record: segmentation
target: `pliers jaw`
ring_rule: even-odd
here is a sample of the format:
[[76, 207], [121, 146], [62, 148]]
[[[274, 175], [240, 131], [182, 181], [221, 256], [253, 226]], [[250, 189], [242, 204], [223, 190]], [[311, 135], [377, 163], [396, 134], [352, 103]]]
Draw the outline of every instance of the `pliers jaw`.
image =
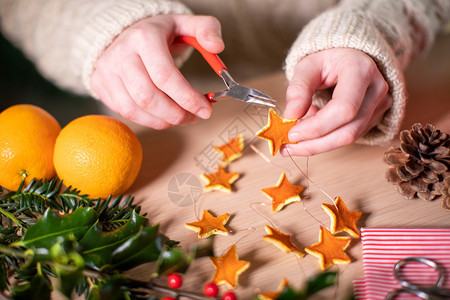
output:
[[239, 84], [232, 78], [222, 60], [215, 54], [209, 52], [202, 48], [195, 38], [186, 36], [178, 36], [177, 41], [190, 45], [197, 49], [213, 69], [223, 80], [227, 88], [225, 90], [217, 92], [212, 92], [205, 95], [211, 102], [216, 102], [216, 99], [227, 97], [236, 99], [248, 103], [262, 105], [270, 107], [276, 107], [276, 101], [269, 96], [255, 89], [243, 86]]

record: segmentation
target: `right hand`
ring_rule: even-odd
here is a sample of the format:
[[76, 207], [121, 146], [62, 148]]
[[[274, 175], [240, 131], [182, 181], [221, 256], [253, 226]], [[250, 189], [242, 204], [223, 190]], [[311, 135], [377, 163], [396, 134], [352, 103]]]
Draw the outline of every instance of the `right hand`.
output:
[[[297, 63], [294, 74], [287, 91], [284, 119], [302, 119], [289, 131], [289, 139], [292, 144], [285, 144], [281, 150], [283, 156], [293, 155], [304, 156], [309, 156], [329, 151], [354, 142], [365, 134], [382, 120], [386, 111], [392, 106], [392, 99], [389, 93], [389, 87], [375, 62], [371, 57], [359, 50], [347, 48], [334, 48], [321, 51], [308, 55]], [[313, 95], [316, 90], [334, 87], [331, 100], [321, 109], [312, 104]]]
[[203, 48], [212, 53], [220, 53], [225, 48], [222, 40], [220, 23], [214, 17], [204, 16], [176, 15], [160, 15], [144, 19], [130, 26], [119, 35], [104, 52], [97, 61], [90, 81], [92, 89], [109, 108], [136, 123], [156, 129], [163, 129], [174, 126], [195, 122], [198, 117], [205, 119], [210, 117], [212, 110], [211, 104], [205, 96], [198, 91], [192, 88], [175, 65], [172, 56], [181, 50], [171, 46], [176, 36], [184, 35], [195, 37]]

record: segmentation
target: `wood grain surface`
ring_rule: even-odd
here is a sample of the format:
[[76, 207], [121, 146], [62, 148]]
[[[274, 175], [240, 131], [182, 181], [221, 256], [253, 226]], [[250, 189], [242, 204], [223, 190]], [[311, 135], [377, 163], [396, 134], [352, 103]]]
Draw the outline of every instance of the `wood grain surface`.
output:
[[[387, 183], [384, 176], [387, 166], [383, 161], [383, 153], [391, 146], [373, 147], [355, 144], [309, 158], [293, 157], [301, 172], [290, 159], [278, 155], [270, 157], [267, 142], [253, 136], [265, 124], [267, 110], [232, 100], [224, 100], [215, 104], [212, 119], [191, 125], [158, 132], [135, 127], [145, 152], [142, 170], [131, 192], [143, 207], [152, 223], [160, 223], [162, 231], [172, 239], [180, 241], [183, 247], [189, 247], [198, 241], [197, 234], [185, 228], [184, 223], [197, 220], [204, 208], [216, 215], [230, 213], [231, 217], [226, 227], [232, 232], [227, 236], [217, 236], [215, 240], [215, 255], [222, 255], [231, 245], [236, 244], [240, 259], [252, 262], [250, 268], [240, 276], [237, 291], [240, 299], [248, 299], [260, 292], [275, 290], [284, 277], [294, 286], [300, 288], [307, 277], [319, 272], [317, 258], [309, 254], [300, 260], [293, 254], [287, 254], [263, 240], [264, 226], [272, 224], [285, 233], [292, 235], [292, 240], [301, 249], [318, 241], [319, 227], [322, 223], [329, 228], [330, 218], [320, 207], [322, 203], [332, 203], [327, 195], [332, 197], [341, 196], [349, 209], [362, 211], [363, 215], [357, 225], [361, 227], [450, 227], [450, 213], [441, 209], [440, 201], [404, 200], [393, 185]], [[427, 58], [417, 61], [406, 73], [409, 94], [407, 111], [402, 128], [407, 130], [414, 122], [431, 123], [443, 131], [450, 132], [450, 64], [449, 55], [450, 43], [448, 36], [435, 47]], [[211, 147], [222, 144], [238, 133], [244, 134], [245, 146], [243, 156], [229, 165], [229, 170], [241, 174], [231, 194], [218, 191], [205, 193], [198, 189], [204, 184], [198, 180], [202, 172], [214, 170], [220, 157]], [[339, 287], [318, 295], [318, 299], [346, 299], [352, 290], [352, 280], [363, 276], [361, 246], [359, 239], [354, 239], [347, 252], [354, 262], [329, 269], [340, 271]], [[307, 187], [302, 202], [289, 205], [277, 213], [271, 212], [270, 201], [260, 190], [275, 185], [281, 173], [285, 172], [290, 181]], [[287, 83], [282, 72], [250, 81], [243, 84], [259, 89], [277, 99], [282, 111]], [[213, 277], [214, 267], [207, 257], [194, 263], [185, 278], [184, 288], [198, 290]], [[132, 271], [133, 276], [144, 279], [149, 275], [146, 267]], [[270, 159], [270, 164], [253, 150], [250, 145]], [[303, 173], [307, 172], [310, 179], [309, 184]], [[399, 144], [397, 139], [392, 145]], [[181, 184], [186, 178], [190, 180]]]

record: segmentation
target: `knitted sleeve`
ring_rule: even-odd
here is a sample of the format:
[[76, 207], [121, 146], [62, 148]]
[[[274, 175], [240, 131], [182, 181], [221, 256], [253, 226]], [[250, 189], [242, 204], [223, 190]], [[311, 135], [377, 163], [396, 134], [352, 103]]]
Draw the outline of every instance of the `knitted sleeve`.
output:
[[[291, 79], [297, 62], [309, 54], [326, 49], [342, 47], [354, 48], [363, 51], [374, 59], [389, 86], [389, 91], [393, 100], [393, 106], [386, 113], [382, 121], [357, 142], [371, 145], [382, 144], [393, 139], [397, 133], [404, 115], [406, 97], [404, 81], [402, 71], [411, 59], [430, 48], [439, 29], [443, 27], [450, 17], [450, 1], [446, 0], [347, 0], [342, 2], [337, 6], [323, 13], [309, 23], [299, 35], [293, 45], [285, 61], [286, 78]], [[313, 97], [314, 104], [322, 108], [331, 97], [329, 92], [319, 91]]]
[[89, 81], [96, 61], [107, 46], [127, 27], [141, 19], [160, 14], [191, 14], [190, 10], [180, 3], [168, 0], [53, 0], [39, 1], [17, 0], [0, 0], [0, 24], [3, 34], [19, 48], [23, 51], [28, 58], [32, 61], [43, 75], [63, 88], [82, 94], [91, 93]]

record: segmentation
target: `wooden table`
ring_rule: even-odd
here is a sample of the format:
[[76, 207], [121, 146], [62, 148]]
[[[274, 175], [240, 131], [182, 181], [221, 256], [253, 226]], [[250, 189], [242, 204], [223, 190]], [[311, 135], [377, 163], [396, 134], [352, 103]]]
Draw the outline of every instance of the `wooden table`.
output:
[[[216, 215], [228, 212], [231, 217], [226, 227], [232, 232], [229, 236], [217, 236], [215, 240], [215, 255], [222, 255], [231, 245], [236, 244], [239, 258], [251, 262], [250, 268], [240, 276], [237, 291], [240, 299], [247, 299], [261, 291], [274, 291], [285, 276], [294, 287], [300, 287], [307, 277], [319, 272], [318, 259], [310, 254], [299, 260], [294, 254], [287, 254], [263, 240], [264, 225], [272, 223], [283, 232], [292, 235], [293, 241], [300, 249], [317, 242], [320, 223], [330, 226], [330, 218], [321, 208], [321, 203], [330, 203], [330, 199], [320, 189], [333, 197], [341, 196], [350, 210], [358, 210], [364, 213], [358, 224], [362, 227], [450, 227], [450, 213], [441, 209], [440, 201], [404, 200], [394, 186], [386, 182], [384, 176], [387, 166], [383, 161], [383, 155], [389, 146], [372, 147], [355, 144], [309, 158], [308, 169], [305, 158], [295, 157], [295, 161], [314, 183], [309, 185], [308, 198], [299, 203], [289, 205], [282, 211], [274, 213], [268, 205], [271, 201], [261, 192], [261, 188], [275, 185], [281, 173], [286, 172], [288, 179], [294, 183], [307, 186], [307, 181], [291, 160], [280, 156], [270, 157], [266, 141], [254, 137], [254, 133], [266, 123], [266, 112], [230, 99], [214, 104], [215, 110], [211, 119], [194, 125], [176, 128], [160, 132], [135, 128], [144, 149], [144, 158], [141, 172], [130, 193], [134, 194], [152, 223], [161, 223], [161, 230], [171, 238], [180, 241], [182, 247], [188, 247], [198, 241], [197, 234], [185, 228], [184, 223], [196, 221], [196, 215], [201, 216], [202, 210], [207, 209]], [[431, 123], [446, 132], [450, 132], [450, 63], [447, 51], [450, 45], [448, 37], [444, 42], [444, 46], [433, 51], [428, 59], [415, 63], [406, 74], [409, 85], [408, 111], [403, 124], [404, 130], [416, 122]], [[174, 180], [191, 176], [191, 185], [199, 184], [198, 176], [206, 170], [214, 170], [219, 157], [211, 146], [222, 144], [238, 133], [243, 133], [245, 138], [245, 149], [242, 157], [230, 164], [229, 170], [242, 175], [234, 185], [234, 191], [228, 194], [218, 191], [198, 194], [184, 183], [177, 192]], [[348, 265], [339, 265], [340, 279], [337, 291], [338, 299], [345, 299], [352, 290], [352, 280], [363, 276], [361, 246], [360, 240], [355, 239], [347, 252], [354, 262]], [[244, 84], [260, 89], [283, 103], [287, 84], [283, 74], [279, 73], [249, 81]], [[213, 277], [214, 267], [207, 257], [194, 263], [185, 278], [185, 288], [192, 289], [199, 288]], [[143, 279], [148, 275], [145, 268], [134, 271], [135, 275]], [[267, 162], [249, 146], [255, 147], [272, 161]], [[187, 197], [179, 203], [176, 194]], [[331, 298], [335, 292], [332, 288], [326, 296]], [[196, 200], [194, 206], [188, 199]]]

